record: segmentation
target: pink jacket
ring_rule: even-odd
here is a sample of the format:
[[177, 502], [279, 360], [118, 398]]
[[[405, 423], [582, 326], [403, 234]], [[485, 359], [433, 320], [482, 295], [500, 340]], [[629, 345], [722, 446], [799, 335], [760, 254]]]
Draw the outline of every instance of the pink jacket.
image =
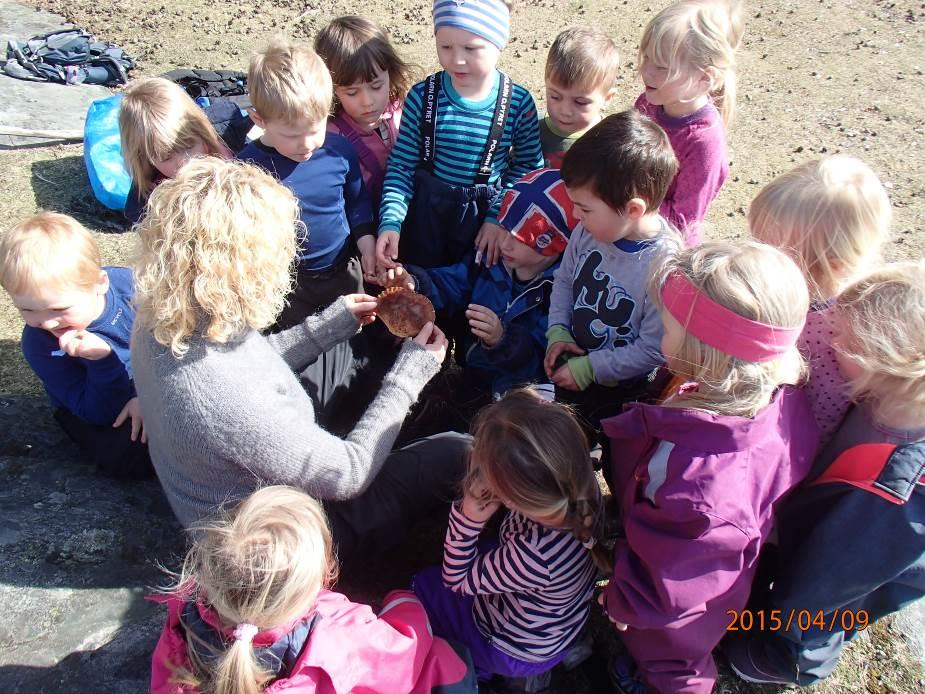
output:
[[372, 131], [366, 132], [342, 110], [328, 121], [327, 131], [341, 135], [348, 139], [354, 147], [360, 162], [361, 174], [374, 211], [378, 213], [388, 158], [397, 139], [402, 113], [402, 102], [396, 101], [391, 104], [382, 116], [382, 124], [387, 130], [389, 138], [388, 145], [384, 142], [378, 128]]
[[696, 410], [633, 403], [622, 415], [601, 422], [612, 444], [611, 485], [620, 504], [625, 536], [614, 547], [614, 574], [605, 593], [609, 616], [630, 627], [620, 635], [639, 665], [647, 685], [655, 691], [709, 692], [716, 674], [710, 655], [732, 619], [726, 611], [744, 608], [757, 565], [759, 550], [770, 535], [778, 502], [810, 472], [820, 435], [804, 394], [793, 386], [782, 386], [769, 405], [753, 418], [715, 415]]
[[[265, 693], [290, 692], [321, 694], [345, 694], [349, 692], [363, 692], [463, 694], [476, 691], [474, 672], [446, 641], [433, 636], [423, 607], [411, 591], [394, 591], [387, 595], [378, 618], [369, 606], [352, 603], [345, 595], [325, 590], [321, 592], [312, 610], [291, 624], [257, 634], [252, 644], [257, 648], [273, 645], [310, 621], [310, 631], [291, 669], [265, 689]], [[187, 603], [177, 596], [151, 598], [168, 604], [168, 619], [152, 658], [151, 694], [194, 694], [198, 691], [171, 683], [172, 666], [189, 667], [185, 627], [181, 624], [181, 615]], [[208, 625], [221, 632], [217, 614], [201, 603], [197, 603], [198, 616]]]

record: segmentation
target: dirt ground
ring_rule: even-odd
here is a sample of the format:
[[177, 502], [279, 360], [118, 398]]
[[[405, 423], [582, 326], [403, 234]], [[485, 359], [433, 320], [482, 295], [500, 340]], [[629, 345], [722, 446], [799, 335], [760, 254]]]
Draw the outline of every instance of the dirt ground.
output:
[[[766, 0], [746, 3], [747, 31], [739, 57], [739, 96], [737, 117], [730, 130], [731, 174], [711, 210], [707, 234], [718, 238], [743, 235], [748, 204], [763, 184], [795, 164], [824, 154], [845, 153], [863, 158], [879, 173], [891, 194], [895, 212], [894, 237], [885, 254], [891, 259], [920, 257], [925, 244], [925, 180], [921, 175], [925, 142], [925, 3], [915, 0]], [[137, 75], [154, 75], [176, 67], [245, 68], [250, 52], [278, 32], [307, 42], [332, 17], [353, 12], [371, 16], [388, 29], [401, 52], [425, 71], [436, 68], [429, 3], [406, 0], [369, 0], [363, 3], [322, 0], [72, 0], [68, 3], [26, 0], [56, 13], [141, 57]], [[502, 56], [501, 67], [533, 92], [542, 110], [543, 67], [548, 46], [559, 29], [578, 24], [602, 28], [612, 35], [624, 56], [615, 111], [630, 107], [641, 89], [635, 73], [638, 39], [647, 20], [663, 5], [663, 0], [515, 0], [511, 43]], [[72, 213], [98, 232], [106, 263], [129, 263], [136, 241], [115, 216], [93, 201], [83, 168], [80, 145], [0, 151], [0, 230], [41, 207]], [[878, 638], [861, 640], [833, 680], [818, 691], [845, 692], [925, 691], [921, 671], [912, 670], [901, 640], [888, 638], [890, 625], [881, 625]], [[4, 295], [0, 299], [0, 393], [36, 393], [40, 389], [19, 356], [20, 320]], [[728, 677], [720, 684], [720, 691], [753, 691]]]

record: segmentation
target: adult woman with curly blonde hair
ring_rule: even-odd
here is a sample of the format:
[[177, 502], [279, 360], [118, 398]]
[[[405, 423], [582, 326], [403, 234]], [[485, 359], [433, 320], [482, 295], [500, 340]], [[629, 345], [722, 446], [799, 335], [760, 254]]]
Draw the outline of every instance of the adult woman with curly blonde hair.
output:
[[355, 334], [360, 326], [374, 320], [375, 298], [352, 294], [290, 329], [267, 337], [259, 332], [274, 322], [291, 284], [298, 205], [290, 192], [270, 176], [247, 164], [205, 158], [189, 162], [174, 179], [164, 181], [151, 195], [147, 215], [138, 228], [143, 250], [136, 271], [138, 314], [132, 348], [135, 379], [155, 468], [174, 511], [183, 526], [189, 526], [228, 500], [244, 497], [263, 484], [291, 484], [325, 501], [342, 559], [395, 542], [416, 518], [442, 505], [463, 473], [469, 439], [452, 434], [434, 437], [389, 454], [404, 417], [428, 380], [439, 371], [447, 341], [432, 323], [404, 344], [372, 403], [346, 438], [334, 436], [317, 425], [315, 406], [295, 375], [313, 363], [329, 374], [349, 374], [336, 360], [319, 359]]

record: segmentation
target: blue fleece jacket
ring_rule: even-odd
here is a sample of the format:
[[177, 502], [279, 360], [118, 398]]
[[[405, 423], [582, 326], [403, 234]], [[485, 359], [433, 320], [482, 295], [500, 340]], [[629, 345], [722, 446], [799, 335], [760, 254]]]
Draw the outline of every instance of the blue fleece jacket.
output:
[[549, 306], [554, 272], [559, 264], [559, 260], [528, 282], [518, 281], [501, 261], [490, 268], [475, 266], [471, 254], [461, 262], [447, 267], [426, 269], [415, 266], [405, 267], [415, 279], [417, 291], [430, 298], [437, 310], [452, 313], [464, 311], [471, 302], [493, 310], [500, 318], [503, 329], [501, 340], [493, 347], [488, 347], [468, 332], [465, 344], [466, 370], [490, 383], [493, 395], [501, 395], [512, 387], [546, 379], [543, 367]]
[[78, 417], [92, 424], [111, 425], [128, 400], [135, 396], [129, 348], [129, 342], [136, 310], [132, 303], [134, 292], [133, 277], [131, 269], [119, 267], [105, 267], [110, 284], [103, 313], [87, 327], [88, 331], [102, 337], [112, 348], [112, 352], [101, 360], [91, 360], [68, 356], [60, 348], [58, 339], [48, 331], [28, 326], [23, 329], [21, 345], [25, 359], [41, 381], [53, 406], [65, 408]]

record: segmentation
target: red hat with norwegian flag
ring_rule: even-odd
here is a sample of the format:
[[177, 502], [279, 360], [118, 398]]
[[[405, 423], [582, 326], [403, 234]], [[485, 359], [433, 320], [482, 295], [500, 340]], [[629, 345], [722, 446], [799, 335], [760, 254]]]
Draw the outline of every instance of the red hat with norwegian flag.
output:
[[544, 168], [527, 174], [505, 193], [497, 222], [518, 239], [544, 256], [553, 256], [563, 252], [571, 232], [579, 222], [574, 215], [573, 204], [568, 196], [558, 169]]

